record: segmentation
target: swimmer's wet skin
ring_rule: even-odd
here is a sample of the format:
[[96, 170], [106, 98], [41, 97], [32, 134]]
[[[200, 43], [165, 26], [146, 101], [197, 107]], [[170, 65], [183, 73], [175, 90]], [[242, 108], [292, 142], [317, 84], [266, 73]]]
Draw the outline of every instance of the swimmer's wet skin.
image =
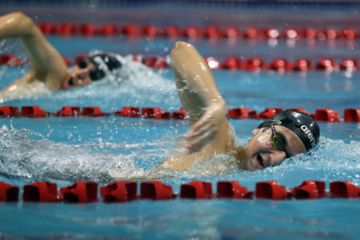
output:
[[[0, 17], [0, 39], [15, 38], [21, 39], [22, 46], [26, 51], [28, 59], [31, 61], [32, 68], [28, 73], [5, 88], [0, 93], [0, 101], [4, 99], [10, 100], [18, 98], [24, 94], [21, 92], [30, 92], [24, 85], [36, 82], [43, 83], [46, 88], [51, 91], [56, 91], [62, 89], [67, 89], [89, 85], [94, 81], [104, 78], [107, 72], [111, 72], [113, 69], [120, 68], [122, 64], [115, 57], [110, 54], [99, 54], [92, 56], [87, 60], [77, 65], [69, 72], [61, 55], [47, 40], [35, 23], [27, 16], [20, 12], [15, 12]], [[4, 97], [6, 94], [7, 98]]]
[[190, 126], [190, 130], [186, 137], [187, 143], [188, 155], [181, 157], [170, 157], [158, 166], [179, 171], [185, 170], [190, 168], [191, 164], [198, 160], [210, 160], [214, 155], [221, 154], [225, 154], [236, 158], [240, 169], [251, 170], [263, 169], [267, 167], [279, 165], [284, 159], [300, 153], [304, 153], [315, 147], [319, 140], [320, 130], [316, 122], [309, 116], [305, 113], [287, 110], [280, 113], [265, 121], [252, 131], [253, 136], [245, 146], [237, 146], [235, 142], [235, 136], [228, 131], [232, 129], [226, 117], [226, 104], [219, 92], [211, 72], [208, 66], [202, 57], [191, 44], [183, 42], [176, 42], [171, 53], [172, 65], [179, 96], [183, 107], [188, 117]]

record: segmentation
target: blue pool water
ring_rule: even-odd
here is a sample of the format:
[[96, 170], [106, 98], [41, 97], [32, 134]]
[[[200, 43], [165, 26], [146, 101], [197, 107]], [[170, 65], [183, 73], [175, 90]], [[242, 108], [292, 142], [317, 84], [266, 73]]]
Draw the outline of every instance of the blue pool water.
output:
[[[274, 180], [289, 188], [300, 185], [304, 180], [318, 180], [326, 182], [328, 191], [330, 181], [349, 180], [359, 186], [360, 125], [356, 123], [340, 122], [333, 123], [319, 122], [322, 137], [317, 151], [311, 155], [297, 155], [279, 166], [255, 172], [237, 170], [230, 159], [218, 156], [204, 164], [195, 164], [189, 171], [179, 172], [153, 170], [157, 165], [174, 151], [175, 143], [179, 136], [187, 132], [188, 126], [186, 121], [123, 118], [112, 116], [95, 118], [87, 117], [68, 118], [52, 117], [44, 119], [16, 118], [0, 119], [0, 146], [0, 180], [21, 187], [34, 181], [45, 180], [57, 183], [59, 187], [65, 187], [78, 180], [92, 180], [104, 186], [115, 178], [139, 180], [156, 179], [172, 186], [175, 193], [179, 193], [181, 184], [196, 180], [211, 182], [215, 192], [216, 182], [223, 180], [234, 180], [254, 191], [256, 182]], [[123, 204], [111, 204], [99, 203], [83, 204], [3, 203], [0, 207], [0, 234], [3, 239], [142, 239], [290, 239], [357, 239], [360, 233], [358, 216], [360, 212], [360, 200], [323, 198], [318, 200], [292, 200], [288, 201], [215, 199], [207, 200], [134, 201]], [[256, 73], [235, 71], [215, 70], [214, 75], [220, 91], [230, 108], [243, 106], [261, 112], [267, 107], [302, 108], [313, 113], [320, 108], [331, 108], [342, 116], [344, 108], [360, 107], [359, 88], [359, 71], [350, 75], [343, 72], [328, 73], [312, 71], [305, 74], [297, 73], [278, 74], [272, 71]], [[134, 65], [134, 73], [129, 80], [120, 83], [104, 81], [85, 88], [59, 92], [48, 95], [11, 101], [3, 104], [16, 106], [37, 105], [50, 112], [58, 111], [64, 106], [99, 106], [104, 112], [113, 112], [125, 106], [158, 107], [171, 112], [180, 109], [180, 104], [175, 89], [172, 72], [168, 70], [153, 71]], [[332, 57], [337, 60], [347, 57], [358, 57], [358, 40], [351, 43], [339, 40], [333, 45], [318, 41], [312, 48], [306, 40], [298, 40], [294, 46], [281, 39], [275, 46], [263, 40], [252, 43], [244, 39], [232, 44], [225, 40], [214, 42], [199, 39], [192, 42], [204, 56], [214, 56], [222, 60], [229, 56], [259, 56], [268, 61], [280, 56], [292, 60], [302, 57], [317, 60], [323, 57]], [[49, 41], [65, 56], [71, 59], [78, 55], [87, 54], [92, 48], [116, 52], [125, 55], [134, 54], [167, 56], [175, 40], [159, 39], [154, 40], [138, 39], [130, 40], [124, 37], [60, 37], [48, 36]], [[236, 131], [238, 144], [244, 144], [250, 139], [251, 131], [259, 125], [260, 120], [230, 120]], [[29, 67], [19, 68], [0, 67], [0, 87], [4, 87], [25, 72]], [[0, 51], [14, 52], [18, 56], [24, 55], [17, 42], [6, 41]], [[300, 18], [291, 21], [299, 26], [309, 24]], [[332, 24], [336, 16], [324, 14]], [[327, 26], [326, 22], [316, 22], [317, 26]], [[353, 15], [343, 19], [351, 22]], [[314, 12], [306, 14], [314, 19]], [[188, 20], [182, 24], [195, 23]], [[337, 16], [345, 17], [341, 11]]]

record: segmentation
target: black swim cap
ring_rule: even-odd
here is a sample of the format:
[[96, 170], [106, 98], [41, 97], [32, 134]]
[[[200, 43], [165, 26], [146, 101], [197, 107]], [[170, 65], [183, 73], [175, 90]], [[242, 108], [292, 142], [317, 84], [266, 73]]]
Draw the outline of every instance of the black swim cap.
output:
[[295, 133], [299, 137], [303, 143], [307, 151], [313, 148], [318, 144], [319, 140], [320, 133], [320, 129], [317, 123], [306, 113], [293, 110], [286, 110], [277, 114], [260, 124], [257, 128], [269, 127], [272, 125], [278, 125], [283, 126], [289, 129]]
[[105, 53], [101, 53], [89, 57], [88, 60], [95, 66], [96, 70], [91, 73], [92, 77], [91, 75], [92, 80], [98, 80], [106, 76], [106, 73], [115, 69], [120, 68], [121, 68], [122, 64], [115, 57]]

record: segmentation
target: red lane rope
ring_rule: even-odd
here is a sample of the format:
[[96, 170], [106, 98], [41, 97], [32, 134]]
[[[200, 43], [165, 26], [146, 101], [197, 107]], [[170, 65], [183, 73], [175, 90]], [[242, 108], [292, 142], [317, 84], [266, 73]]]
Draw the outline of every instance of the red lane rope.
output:
[[[326, 193], [326, 185], [324, 181], [305, 181], [300, 185], [292, 189], [288, 189], [284, 186], [280, 186], [276, 181], [265, 181], [256, 183], [255, 191], [250, 191], [245, 187], [241, 186], [238, 181], [221, 181], [217, 182], [217, 193], [212, 193], [212, 186], [211, 182], [194, 181], [181, 185], [179, 194], [174, 194], [171, 186], [163, 184], [161, 181], [146, 181], [140, 183], [140, 195], [137, 194], [138, 183], [129, 181], [118, 181], [107, 185], [100, 187], [100, 194], [104, 202], [108, 203], [125, 202], [141, 199], [160, 200], [167, 200], [174, 199], [178, 197], [184, 199], [208, 199], [215, 198], [256, 199], [286, 200], [297, 199], [297, 200], [310, 199], [316, 199], [329, 197], [334, 198], [360, 198], [360, 188], [356, 186], [350, 181], [336, 181], [330, 182], [330, 191]], [[60, 194], [58, 194], [57, 184], [43, 181], [24, 185], [22, 198], [24, 202], [58, 202], [62, 201], [68, 203], [83, 203], [98, 202], [98, 183], [89, 181], [78, 181], [68, 187], [60, 188]], [[15, 202], [19, 201], [19, 187], [2, 182], [0, 182], [0, 202]]]
[[[183, 109], [181, 107], [178, 111], [170, 112], [163, 110], [157, 107], [151, 107], [143, 108], [126, 106], [120, 110], [110, 113], [103, 112], [100, 108], [94, 106], [81, 108], [76, 106], [64, 106], [61, 110], [51, 113], [42, 109], [38, 106], [22, 106], [20, 112], [18, 107], [12, 106], [2, 106], [0, 109], [0, 118], [15, 117], [46, 118], [52, 115], [58, 117], [76, 117], [80, 116], [87, 117], [101, 117], [113, 115], [120, 117], [145, 118], [167, 120], [171, 119], [182, 120], [186, 119], [186, 115]], [[341, 121], [350, 122], [360, 122], [360, 108], [350, 108], [344, 109], [344, 113], [343, 117], [339, 117], [340, 114], [329, 108], [316, 109], [315, 113], [308, 112], [301, 108], [291, 108], [288, 110], [295, 110], [304, 112], [313, 117], [315, 121], [337, 122]], [[228, 110], [227, 117], [231, 119], [267, 119], [282, 111], [282, 108], [267, 108], [258, 114], [255, 110], [244, 108], [234, 108]]]
[[87, 36], [100, 35], [110, 36], [119, 35], [130, 37], [144, 37], [153, 38], [157, 37], [176, 38], [205, 38], [214, 39], [218, 38], [239, 39], [243, 38], [252, 39], [294, 39], [327, 40], [334, 40], [339, 39], [354, 40], [359, 38], [359, 31], [353, 28], [345, 28], [335, 29], [331, 27], [326, 27], [321, 30], [309, 27], [305, 28], [295, 28], [289, 27], [281, 30], [271, 27], [264, 28], [250, 27], [242, 29], [235, 26], [228, 26], [224, 27], [212, 26], [203, 27], [193, 26], [188, 26], [182, 27], [171, 25], [164, 27], [159, 27], [152, 25], [136, 25], [130, 24], [122, 25], [112, 24], [96, 25], [89, 23], [62, 23], [40, 22], [36, 24], [44, 34], [66, 35], [64, 36], [75, 35], [83, 35]]
[[[291, 61], [284, 58], [276, 58], [270, 62], [265, 62], [265, 60], [259, 57], [255, 57], [247, 59], [244, 59], [240, 57], [228, 57], [222, 63], [214, 57], [204, 57], [210, 68], [216, 70], [216, 69], [233, 70], [258, 72], [259, 71], [276, 71], [280, 73], [294, 71], [307, 71], [314, 70], [330, 72], [335, 71], [355, 71], [359, 70], [358, 59], [346, 58], [337, 63], [331, 58], [324, 58], [317, 60], [314, 65], [312, 60], [304, 58], [300, 58], [294, 61]], [[150, 57], [134, 56], [134, 61], [142, 62], [145, 65], [151, 68], [162, 69], [170, 68], [171, 64], [169, 58], [165, 57]], [[13, 67], [21, 66], [27, 63], [27, 59], [23, 60], [15, 57], [11, 54], [0, 55], [0, 65], [5, 65]], [[88, 57], [87, 55], [82, 55], [80, 56], [76, 56], [75, 60], [73, 61], [63, 56], [64, 61], [68, 67], [77, 63], [81, 60]]]

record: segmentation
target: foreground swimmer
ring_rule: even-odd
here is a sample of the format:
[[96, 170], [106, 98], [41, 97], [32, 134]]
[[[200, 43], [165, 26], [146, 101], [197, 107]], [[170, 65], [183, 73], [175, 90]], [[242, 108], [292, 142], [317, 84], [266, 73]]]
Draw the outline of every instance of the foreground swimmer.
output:
[[40, 82], [44, 84], [46, 88], [52, 91], [56, 91], [60, 89], [67, 89], [89, 85], [94, 81], [104, 78], [106, 74], [122, 66], [122, 60], [120, 56], [102, 53], [91, 56], [87, 59], [80, 62], [69, 72], [62, 57], [59, 53], [46, 39], [40, 30], [32, 20], [21, 12], [16, 12], [0, 17], [0, 39], [12, 38], [19, 37], [32, 65], [32, 69], [27, 74], [10, 85], [1, 91], [0, 95], [9, 94], [13, 92], [17, 92], [26, 84], [30, 84], [36, 82]]
[[183, 42], [176, 42], [171, 53], [173, 70], [180, 99], [189, 121], [190, 126], [190, 130], [186, 137], [188, 155], [180, 157], [172, 157], [167, 159], [158, 166], [171, 169], [178, 171], [189, 169], [191, 164], [198, 160], [207, 160], [218, 154], [226, 154], [234, 157], [238, 160], [238, 164], [241, 169], [250, 170], [262, 169], [267, 167], [279, 165], [285, 159], [297, 154], [304, 153], [315, 147], [319, 140], [320, 130], [318, 125], [311, 117], [304, 113], [296, 111], [284, 111], [265, 121], [252, 131], [253, 136], [245, 146], [236, 146], [234, 131], [228, 121], [226, 115], [227, 113], [226, 104], [218, 90], [209, 67], [202, 57], [191, 44]]

